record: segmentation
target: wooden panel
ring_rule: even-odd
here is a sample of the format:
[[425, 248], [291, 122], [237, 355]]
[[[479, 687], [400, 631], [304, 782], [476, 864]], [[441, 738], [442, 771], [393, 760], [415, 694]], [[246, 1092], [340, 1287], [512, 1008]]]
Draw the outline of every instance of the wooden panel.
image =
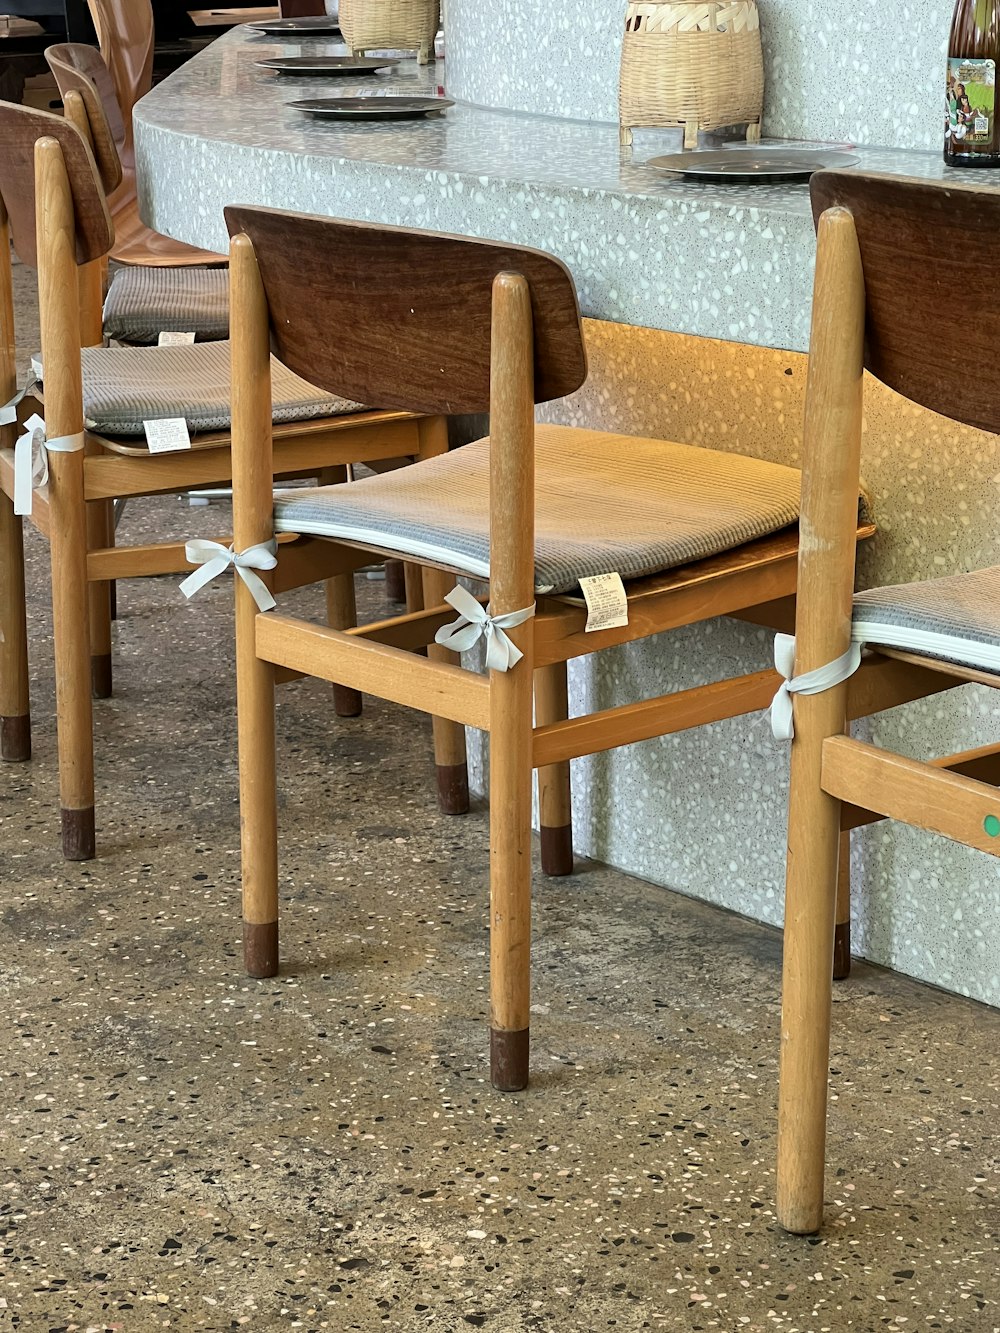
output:
[[489, 680], [451, 665], [435, 663], [395, 648], [369, 642], [329, 628], [270, 613], [256, 616], [256, 647], [259, 658], [281, 665], [437, 716], [488, 731], [489, 727]]
[[429, 644], [440, 627], [455, 619], [455, 610], [449, 606], [441, 606], [430, 610], [422, 610], [405, 615], [348, 629], [346, 633], [350, 636], [388, 645], [412, 652]]
[[822, 789], [841, 801], [854, 802], [877, 814], [937, 833], [979, 850], [1000, 856], [1000, 835], [990, 835], [985, 825], [1000, 829], [1000, 792], [982, 782], [899, 756], [845, 737], [833, 737], [823, 742]]
[[880, 654], [869, 654], [864, 657], [858, 670], [847, 683], [847, 720], [855, 720], [907, 702], [945, 691], [965, 682], [924, 666], [898, 663]]
[[[991, 282], [983, 278], [1000, 268], [1000, 195], [951, 177], [946, 183], [852, 172], [821, 172], [812, 177], [810, 189], [816, 218], [826, 209], [841, 207], [852, 213], [860, 247], [866, 294], [866, 365], [874, 375], [904, 396], [948, 417], [993, 432], [1000, 431], [1000, 371], [988, 355], [970, 375], [968, 337], [936, 336], [952, 292], [965, 292], [958, 320], [962, 329], [974, 331], [975, 345], [986, 349], [1000, 343], [1000, 309], [993, 297]], [[955, 241], [971, 232], [977, 240], [973, 246]]]
[[[993, 745], [931, 760], [930, 766], [996, 786], [1000, 783], [1000, 747]], [[841, 826], [844, 831], [878, 822], [886, 817], [852, 804], [843, 803], [841, 807]]]
[[[570, 273], [560, 261], [540, 251], [474, 239], [302, 215], [254, 207], [230, 206], [225, 211], [230, 234], [247, 233], [254, 246], [270, 306], [273, 350], [286, 365], [312, 382], [355, 401], [432, 413], [480, 412], [488, 409], [492, 283], [498, 272], [522, 273], [530, 286], [535, 343], [535, 399], [542, 402], [574, 391], [586, 378], [586, 363], [575, 289]], [[347, 337], [316, 338], [317, 328], [350, 331]]]
[[288, 546], [283, 546], [278, 565], [272, 575], [272, 591], [277, 594], [324, 580], [338, 574], [353, 572], [371, 562], [368, 553], [319, 538], [293, 538]]
[[47, 137], [57, 139], [62, 149], [71, 188], [76, 228], [76, 258], [78, 265], [102, 258], [110, 249], [113, 239], [111, 219], [93, 155], [76, 128], [62, 117], [28, 107], [0, 102], [0, 192], [9, 215], [14, 249], [24, 264], [37, 268], [35, 225], [35, 176], [34, 151], [37, 140]]
[[780, 678], [775, 671], [768, 670], [653, 699], [535, 728], [533, 743], [533, 765], [537, 767], [666, 735], [766, 708], [780, 685]]

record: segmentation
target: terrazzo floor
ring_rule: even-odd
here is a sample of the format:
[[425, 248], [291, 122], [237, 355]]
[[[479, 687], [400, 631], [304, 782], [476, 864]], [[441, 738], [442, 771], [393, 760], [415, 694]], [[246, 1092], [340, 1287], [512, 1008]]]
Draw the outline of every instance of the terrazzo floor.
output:
[[[1000, 1329], [999, 1013], [862, 965], [836, 992], [827, 1224], [820, 1237], [789, 1238], [774, 1220], [774, 1140], [780, 941], [775, 932], [586, 862], [569, 882], [537, 878], [532, 1087], [513, 1097], [490, 1090], [486, 1064], [487, 812], [449, 819], [436, 814], [425, 722], [373, 701], [361, 720], [335, 720], [323, 685], [297, 684], [279, 695], [284, 972], [276, 981], [250, 982], [241, 975], [230, 586], [219, 582], [188, 606], [169, 577], [122, 586], [116, 635], [116, 698], [96, 705], [99, 860], [70, 866], [59, 859], [52, 671], [45, 548], [29, 540], [35, 760], [0, 771], [0, 862], [4, 945], [0, 959], [0, 1330], [42, 1333], [171, 1330], [537, 1330], [662, 1329], [800, 1333]], [[129, 504], [121, 539], [224, 532], [229, 513], [172, 499]], [[22, 343], [32, 342], [31, 282], [18, 270]], [[365, 612], [384, 608], [383, 584], [362, 582]]]

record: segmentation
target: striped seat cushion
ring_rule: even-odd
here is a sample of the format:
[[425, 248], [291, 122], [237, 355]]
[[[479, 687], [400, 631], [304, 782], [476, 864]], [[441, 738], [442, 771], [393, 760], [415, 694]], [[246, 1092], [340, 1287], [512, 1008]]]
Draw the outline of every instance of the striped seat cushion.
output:
[[853, 639], [874, 646], [891, 647], [981, 670], [1000, 674], [1000, 566], [922, 582], [878, 588], [857, 594], [854, 599]]
[[[565, 592], [575, 588], [580, 577], [614, 571], [632, 580], [728, 550], [797, 522], [801, 474], [795, 469], [743, 456], [655, 440], [545, 424], [536, 429], [536, 506], [535, 579], [537, 592]], [[275, 498], [275, 530], [344, 539], [403, 556], [410, 556], [480, 577], [489, 575], [489, 442], [488, 438], [412, 467], [342, 485], [300, 490]]]
[[229, 335], [229, 273], [227, 268], [167, 268], [132, 266], [120, 268], [114, 275], [105, 300], [103, 315], [105, 335], [109, 338], [133, 344], [156, 344], [161, 332], [194, 332], [198, 341], [227, 339]]
[[[143, 420], [184, 417], [192, 436], [198, 432], [229, 430], [231, 422], [230, 342], [220, 341], [193, 345], [125, 348], [85, 348], [82, 353], [84, 413], [87, 429], [113, 436], [143, 436]], [[300, 378], [271, 357], [273, 416], [274, 423], [302, 421], [363, 410], [359, 405], [324, 392]]]

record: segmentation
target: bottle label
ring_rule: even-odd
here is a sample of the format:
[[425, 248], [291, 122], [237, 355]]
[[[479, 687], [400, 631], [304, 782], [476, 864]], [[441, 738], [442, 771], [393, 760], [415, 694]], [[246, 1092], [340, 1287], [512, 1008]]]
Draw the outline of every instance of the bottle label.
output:
[[971, 148], [988, 147], [992, 141], [995, 113], [995, 61], [987, 59], [964, 59], [951, 57], [947, 63], [945, 136], [947, 151], [960, 152]]

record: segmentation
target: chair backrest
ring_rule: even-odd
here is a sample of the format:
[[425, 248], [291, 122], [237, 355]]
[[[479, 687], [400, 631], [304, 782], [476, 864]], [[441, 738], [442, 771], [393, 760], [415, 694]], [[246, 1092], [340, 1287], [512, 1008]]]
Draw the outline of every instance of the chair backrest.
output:
[[[98, 37], [101, 53], [111, 77], [125, 129], [126, 154], [132, 154], [132, 111], [136, 102], [151, 89], [154, 46], [154, 19], [151, 0], [87, 0]], [[127, 169], [130, 161], [123, 153], [123, 159]]]
[[52, 138], [60, 143], [72, 194], [76, 234], [76, 263], [82, 265], [104, 257], [113, 245], [114, 233], [105, 194], [93, 155], [78, 130], [62, 117], [28, 107], [0, 101], [0, 192], [9, 217], [14, 249], [23, 263], [33, 267], [37, 266], [35, 218], [35, 144], [39, 139]]
[[124, 146], [124, 128], [110, 76], [103, 59], [96, 49], [80, 44], [65, 43], [47, 47], [45, 55], [64, 103], [70, 92], [78, 92], [84, 104], [93, 149], [106, 193], [111, 193], [123, 180], [120, 151]]
[[949, 418], [996, 433], [1000, 432], [1000, 366], [993, 355], [1000, 342], [1000, 306], [995, 299], [994, 277], [1000, 270], [1000, 194], [949, 180], [946, 185], [926, 180], [829, 171], [812, 176], [811, 197], [816, 220], [828, 209], [840, 206], [852, 214], [860, 250], [866, 298], [865, 365], [878, 379], [907, 398]]
[[280, 360], [312, 383], [358, 402], [428, 413], [484, 412], [489, 408], [492, 285], [497, 273], [519, 273], [528, 281], [533, 305], [535, 402], [570, 394], [586, 380], [587, 367], [574, 279], [560, 260], [538, 250], [463, 237], [295, 214], [256, 207], [230, 206], [224, 211], [231, 236], [246, 233], [253, 245], [269, 306], [273, 349]]

